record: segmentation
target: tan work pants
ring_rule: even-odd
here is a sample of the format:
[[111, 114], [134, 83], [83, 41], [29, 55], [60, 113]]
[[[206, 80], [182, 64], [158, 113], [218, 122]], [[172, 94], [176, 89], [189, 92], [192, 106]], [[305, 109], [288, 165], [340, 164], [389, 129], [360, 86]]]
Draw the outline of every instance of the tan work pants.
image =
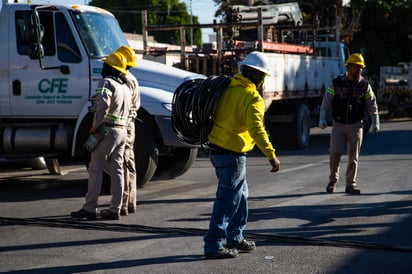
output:
[[98, 206], [98, 200], [101, 190], [103, 177], [103, 173], [106, 167], [111, 179], [111, 200], [109, 210], [116, 213], [119, 213], [122, 202], [122, 197], [124, 185], [123, 163], [124, 151], [127, 136], [126, 129], [116, 128], [107, 128], [109, 134], [103, 138], [96, 148], [91, 154], [91, 158], [88, 170], [89, 175], [88, 184], [88, 192], [86, 193], [85, 202], [82, 208], [90, 212], [95, 212]]
[[135, 126], [134, 121], [128, 123], [127, 130], [127, 139], [125, 147], [124, 162], [124, 189], [123, 196], [122, 209], [126, 210], [126, 212], [128, 208], [136, 208], [136, 195], [137, 185], [136, 178], [135, 155], [134, 151], [135, 133]]
[[341, 157], [344, 152], [345, 146], [346, 144], [347, 148], [348, 162], [346, 172], [346, 186], [356, 186], [357, 182], [356, 183], [359, 154], [362, 141], [363, 129], [361, 121], [357, 122], [353, 124], [344, 124], [334, 121], [333, 122], [333, 126], [330, 138], [330, 144], [329, 148], [330, 158], [330, 174], [329, 178], [330, 182], [338, 182], [339, 178], [339, 171], [340, 167]]

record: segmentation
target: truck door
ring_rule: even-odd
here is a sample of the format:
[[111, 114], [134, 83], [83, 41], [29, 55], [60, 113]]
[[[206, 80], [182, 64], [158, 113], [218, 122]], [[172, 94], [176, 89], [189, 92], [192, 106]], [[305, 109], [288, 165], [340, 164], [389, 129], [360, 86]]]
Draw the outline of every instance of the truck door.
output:
[[[69, 23], [61, 11], [39, 11], [40, 22], [44, 30], [43, 43], [44, 57], [42, 61], [43, 69], [38, 59], [30, 57], [30, 40], [27, 38], [31, 11], [16, 11], [15, 20], [11, 25], [16, 34], [14, 43], [16, 48], [10, 47], [10, 84], [12, 88], [10, 92], [11, 112], [12, 116], [38, 117], [67, 118], [76, 117], [89, 96], [89, 68], [87, 55], [82, 48], [77, 35], [71, 30], [75, 27]], [[62, 71], [61, 66], [67, 69]]]

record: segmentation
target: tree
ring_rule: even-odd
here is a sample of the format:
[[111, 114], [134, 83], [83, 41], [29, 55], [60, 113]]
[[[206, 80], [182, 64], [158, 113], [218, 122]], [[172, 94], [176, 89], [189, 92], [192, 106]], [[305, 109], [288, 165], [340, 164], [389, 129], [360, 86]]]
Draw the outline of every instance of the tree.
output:
[[[159, 25], [190, 24], [191, 20], [185, 3], [180, 3], [179, 0], [93, 0], [88, 4], [106, 9], [113, 13], [116, 17], [123, 31], [129, 33], [142, 33], [142, 25], [141, 10], [148, 10], [148, 21], [149, 25]], [[174, 44], [180, 44], [180, 34], [178, 30], [174, 31], [159, 31], [148, 33], [154, 36], [155, 40], [159, 42]], [[194, 44], [201, 47], [201, 29], [193, 29], [193, 36]], [[198, 24], [198, 16], [192, 16], [193, 24]], [[187, 43], [190, 43], [190, 34], [188, 31], [185, 38]]]
[[352, 51], [358, 51], [364, 49], [368, 75], [379, 75], [379, 66], [390, 65], [394, 65], [399, 62], [404, 61], [410, 62], [411, 56], [411, 42], [408, 37], [412, 32], [412, 23], [410, 19], [412, 16], [412, 0], [389, 0], [385, 1], [373, 0], [366, 1], [356, 0], [352, 0], [351, 5], [353, 9], [360, 13], [359, 29], [355, 32], [354, 37], [350, 45]]

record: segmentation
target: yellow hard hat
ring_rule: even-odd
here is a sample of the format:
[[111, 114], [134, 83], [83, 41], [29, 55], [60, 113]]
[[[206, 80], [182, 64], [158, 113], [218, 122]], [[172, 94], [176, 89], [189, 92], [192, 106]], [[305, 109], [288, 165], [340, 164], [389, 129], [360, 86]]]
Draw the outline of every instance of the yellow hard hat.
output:
[[127, 66], [128, 66], [132, 67], [137, 66], [136, 57], [134, 50], [131, 47], [127, 46], [122, 46], [115, 52], [117, 52], [123, 55], [127, 60]]
[[364, 61], [364, 59], [360, 53], [355, 53], [351, 55], [350, 55], [346, 61], [345, 64], [346, 67], [349, 64], [354, 64], [362, 66], [362, 68], [364, 68], [366, 67]]
[[113, 53], [112, 53], [105, 58], [104, 63], [114, 68], [122, 73], [126, 73], [126, 67], [127, 61], [125, 57], [122, 54], [115, 52]]

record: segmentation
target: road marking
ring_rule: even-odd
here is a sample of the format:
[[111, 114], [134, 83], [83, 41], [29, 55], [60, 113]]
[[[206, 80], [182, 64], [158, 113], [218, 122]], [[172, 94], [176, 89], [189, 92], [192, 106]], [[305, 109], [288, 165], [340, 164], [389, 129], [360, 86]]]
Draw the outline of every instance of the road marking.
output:
[[278, 172], [282, 173], [285, 173], [294, 171], [309, 168], [315, 166], [321, 165], [322, 164], [327, 163], [330, 161], [328, 160], [323, 160], [316, 163], [313, 163], [299, 166], [287, 169], [282, 169]]

